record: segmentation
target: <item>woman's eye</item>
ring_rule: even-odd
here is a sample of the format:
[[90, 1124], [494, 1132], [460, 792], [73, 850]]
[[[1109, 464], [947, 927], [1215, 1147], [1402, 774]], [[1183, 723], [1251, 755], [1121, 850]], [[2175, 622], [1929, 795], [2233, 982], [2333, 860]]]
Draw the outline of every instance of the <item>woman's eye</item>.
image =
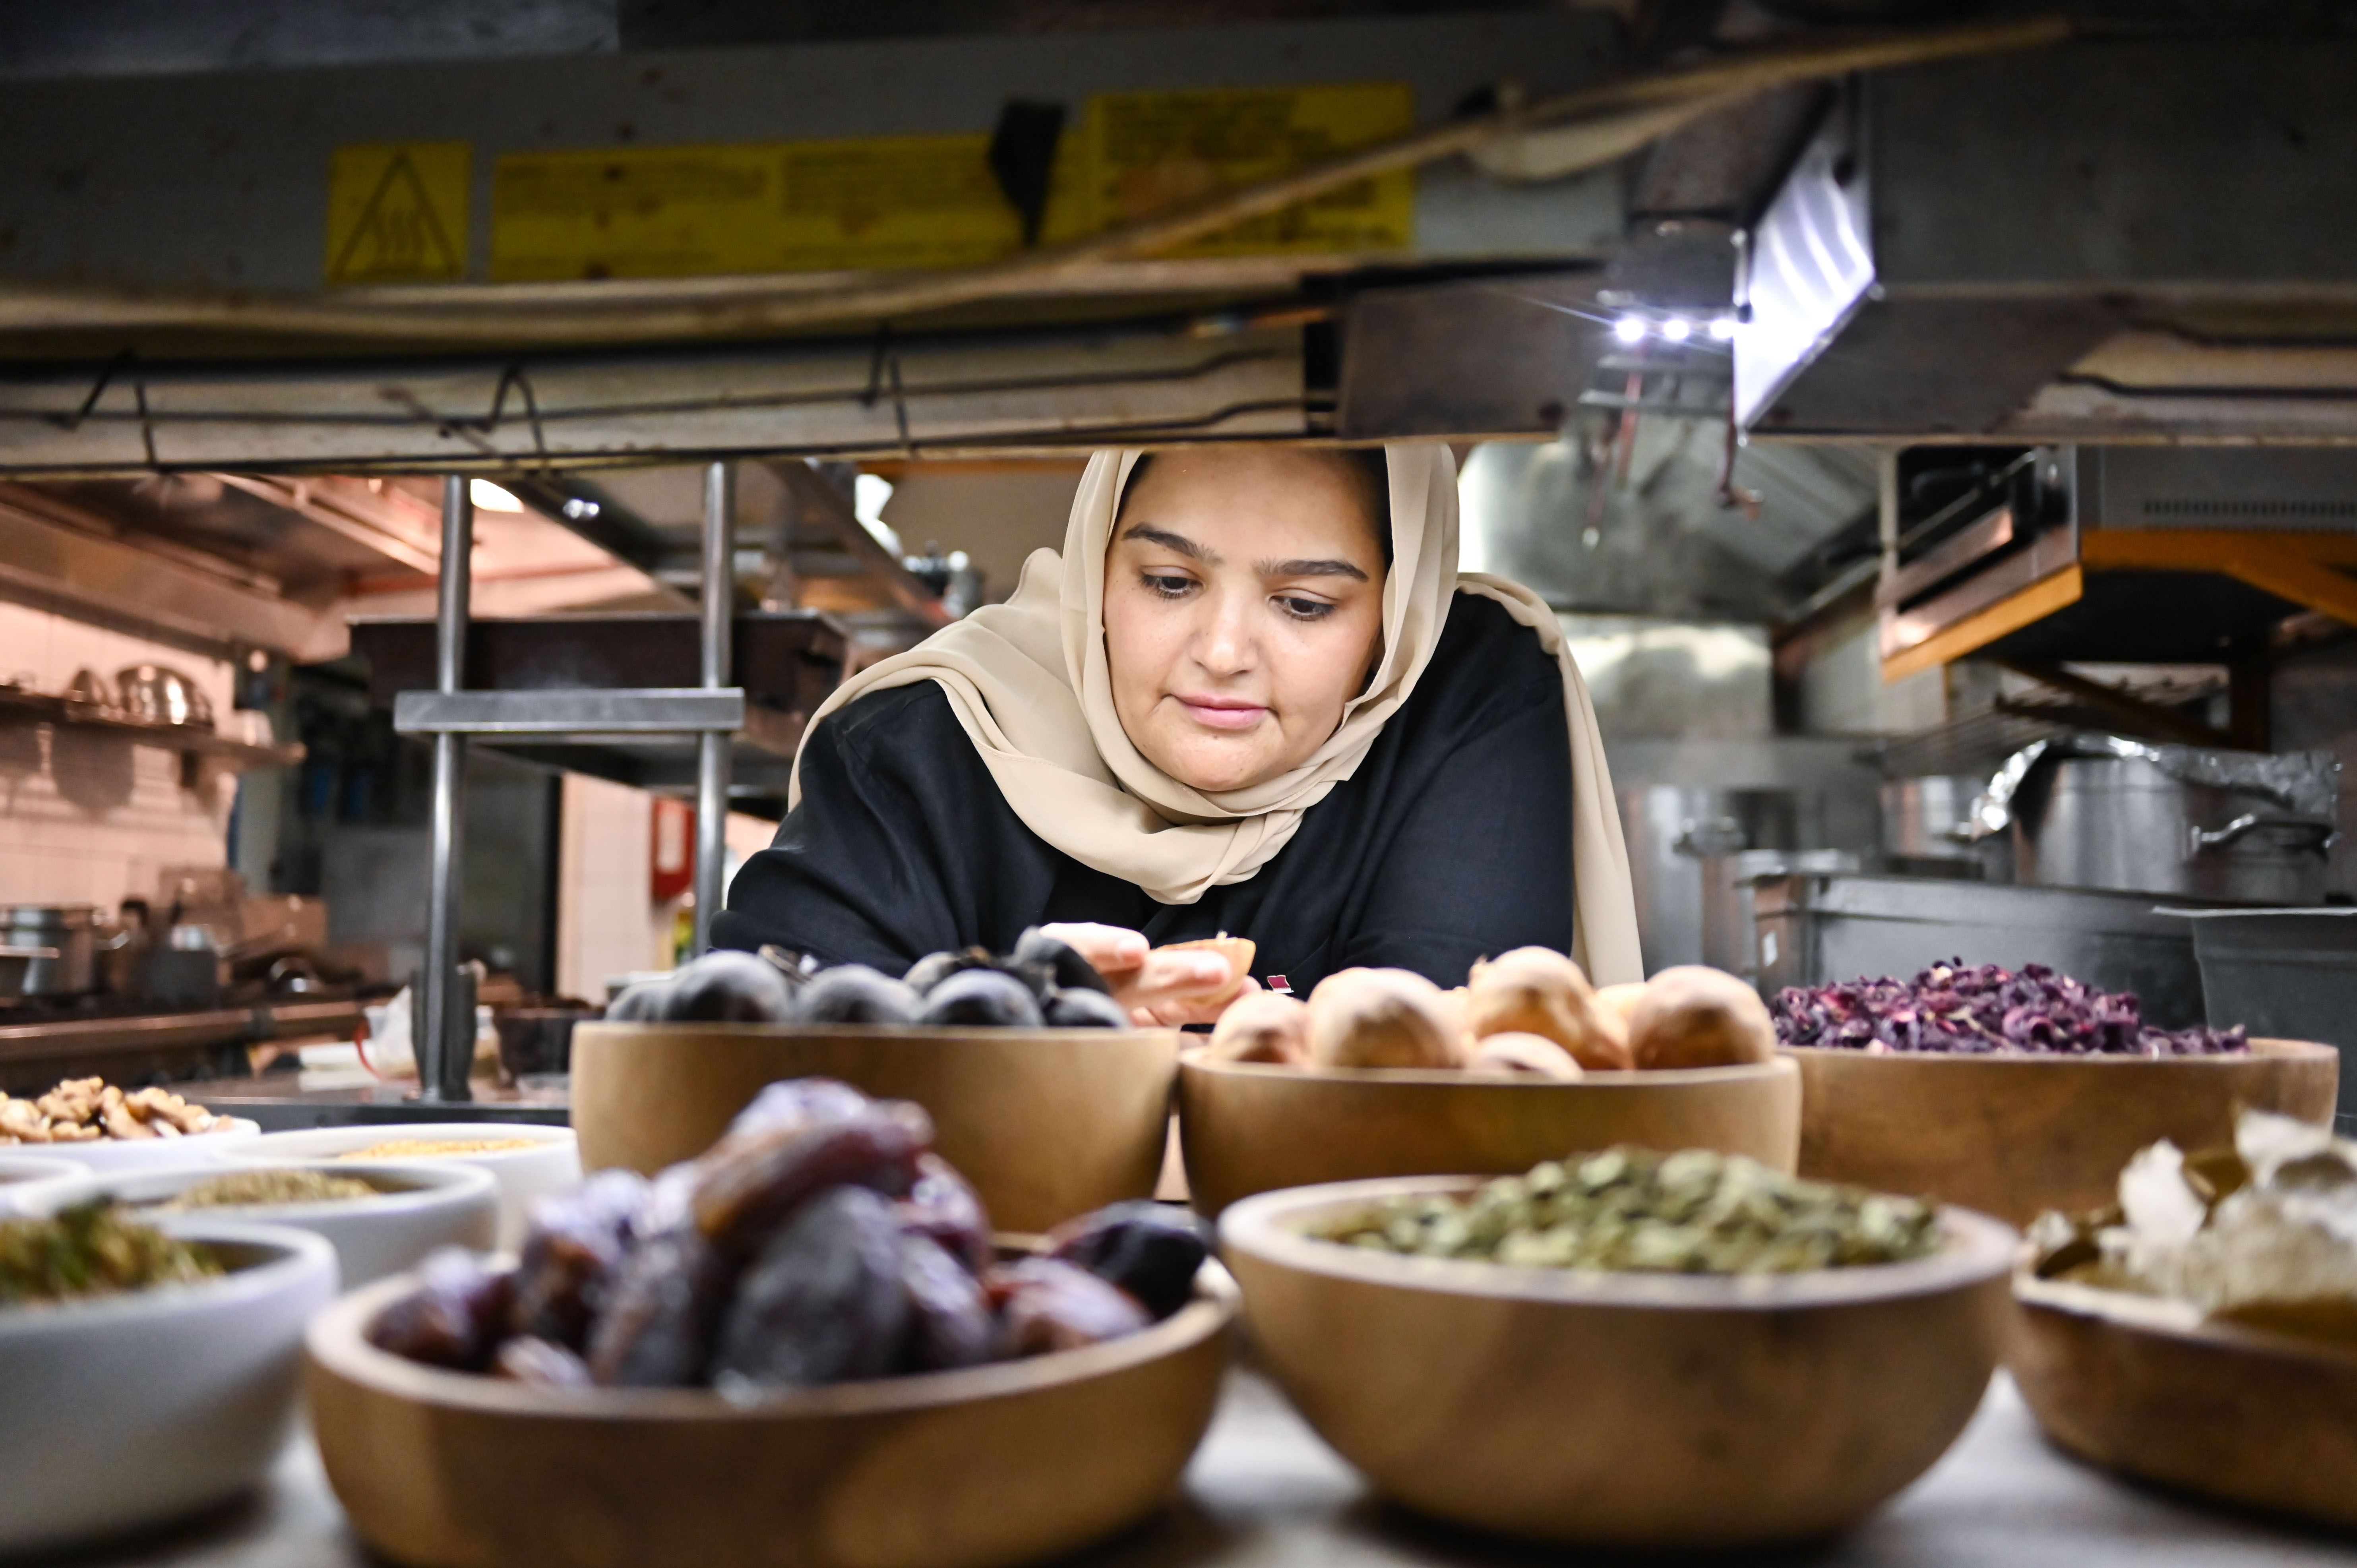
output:
[[1142, 575], [1142, 581], [1148, 589], [1166, 598], [1176, 598], [1183, 596], [1196, 585], [1192, 578], [1178, 575], [1164, 575], [1148, 573]]
[[1311, 621], [1323, 618], [1330, 614], [1336, 607], [1331, 602], [1296, 596], [1279, 596], [1276, 601], [1285, 613], [1297, 620]]

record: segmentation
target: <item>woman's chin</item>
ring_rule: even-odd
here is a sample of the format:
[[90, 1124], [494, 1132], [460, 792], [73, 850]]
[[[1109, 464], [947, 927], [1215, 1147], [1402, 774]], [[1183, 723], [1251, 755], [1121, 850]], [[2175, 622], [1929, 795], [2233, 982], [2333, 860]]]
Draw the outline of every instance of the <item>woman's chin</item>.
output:
[[1216, 794], [1251, 787], [1282, 771], [1282, 767], [1261, 747], [1238, 745], [1231, 740], [1229, 744], [1209, 741], [1177, 746], [1168, 758], [1152, 758], [1166, 773], [1186, 786], [1205, 793]]

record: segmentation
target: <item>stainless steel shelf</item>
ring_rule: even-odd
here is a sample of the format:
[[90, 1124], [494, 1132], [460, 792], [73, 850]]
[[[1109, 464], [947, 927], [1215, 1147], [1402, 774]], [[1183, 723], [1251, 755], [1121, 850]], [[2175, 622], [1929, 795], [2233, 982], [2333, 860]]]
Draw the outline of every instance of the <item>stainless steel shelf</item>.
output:
[[158, 724], [128, 718], [102, 706], [16, 686], [0, 685], [0, 723], [48, 723], [124, 736], [140, 744], [181, 754], [184, 757], [213, 759], [236, 771], [298, 764], [306, 755], [304, 746], [295, 743], [263, 746], [243, 742], [196, 725]]
[[[394, 713], [396, 726], [416, 734], [461, 733], [517, 759], [669, 794], [694, 794], [700, 781], [693, 732], [709, 725], [728, 728], [732, 807], [770, 815], [780, 811], [791, 762], [809, 716], [839, 682], [851, 641], [845, 628], [825, 614], [797, 612], [740, 612], [732, 622], [727, 686], [702, 688], [699, 618], [678, 613], [593, 614], [471, 621], [467, 629], [468, 689], [447, 694], [423, 689], [434, 685], [435, 622], [422, 618], [375, 618], [353, 623], [353, 648], [369, 661], [371, 702]], [[733, 691], [742, 702], [733, 721], [719, 707]]]
[[643, 688], [632, 690], [403, 692], [395, 697], [393, 728], [403, 734], [456, 733], [487, 737], [524, 736], [552, 739], [671, 736], [685, 740], [712, 730], [733, 733], [745, 727], [748, 701], [742, 688]]

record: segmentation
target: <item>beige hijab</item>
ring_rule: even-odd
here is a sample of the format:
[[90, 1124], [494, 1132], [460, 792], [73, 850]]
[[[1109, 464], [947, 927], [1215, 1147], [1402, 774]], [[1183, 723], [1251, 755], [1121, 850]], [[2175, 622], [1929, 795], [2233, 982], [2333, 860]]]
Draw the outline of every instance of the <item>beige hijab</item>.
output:
[[[1353, 773], [1385, 723], [1410, 696], [1439, 638], [1453, 596], [1461, 591], [1494, 600], [1533, 631], [1561, 669], [1571, 745], [1576, 957], [1599, 985], [1642, 979], [1629, 865], [1592, 703], [1550, 607], [1513, 582], [1457, 572], [1457, 493], [1453, 457], [1444, 444], [1413, 443], [1387, 446], [1394, 556], [1383, 596], [1383, 655], [1366, 691], [1348, 703], [1337, 732], [1299, 768], [1252, 788], [1207, 795], [1164, 774], [1131, 744], [1111, 699], [1102, 616], [1103, 565], [1117, 502], [1140, 449], [1100, 450], [1090, 461], [1074, 499], [1062, 553], [1042, 548], [1028, 558], [1016, 593], [845, 682], [821, 707], [813, 724], [868, 692], [930, 680], [938, 682], [1010, 806], [1033, 832], [1078, 861], [1137, 886], [1163, 904], [1193, 904], [1211, 886], [1249, 879], [1287, 843], [1307, 811]], [[797, 768], [789, 803], [800, 800]]]

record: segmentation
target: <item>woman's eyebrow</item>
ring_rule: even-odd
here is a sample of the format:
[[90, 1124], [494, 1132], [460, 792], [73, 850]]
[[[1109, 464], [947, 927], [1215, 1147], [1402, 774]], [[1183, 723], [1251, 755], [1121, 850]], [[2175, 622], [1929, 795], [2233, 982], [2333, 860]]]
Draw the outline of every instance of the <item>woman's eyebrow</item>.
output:
[[1123, 540], [1140, 540], [1157, 544], [1175, 553], [1211, 565], [1221, 564], [1222, 558], [1204, 546], [1181, 535], [1158, 529], [1144, 522], [1129, 527], [1122, 535]]
[[1337, 559], [1299, 559], [1278, 562], [1264, 562], [1255, 564], [1255, 570], [1264, 576], [1291, 577], [1303, 576], [1344, 576], [1364, 582], [1369, 580], [1367, 574], [1348, 561]]

